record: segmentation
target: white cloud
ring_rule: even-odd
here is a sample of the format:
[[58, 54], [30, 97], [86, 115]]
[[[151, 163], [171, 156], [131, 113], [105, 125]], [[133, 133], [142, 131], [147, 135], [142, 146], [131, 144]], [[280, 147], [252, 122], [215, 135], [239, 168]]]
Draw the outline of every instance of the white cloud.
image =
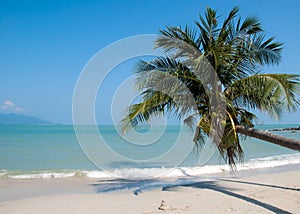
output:
[[11, 101], [9, 100], [5, 100], [1, 106], [0, 108], [2, 112], [7, 113], [20, 113], [24, 112], [24, 109], [16, 105]]

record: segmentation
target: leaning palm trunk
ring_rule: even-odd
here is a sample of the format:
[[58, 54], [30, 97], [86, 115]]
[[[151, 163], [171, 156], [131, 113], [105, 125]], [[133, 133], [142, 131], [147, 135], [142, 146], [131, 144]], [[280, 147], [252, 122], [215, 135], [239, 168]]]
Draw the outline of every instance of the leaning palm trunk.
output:
[[287, 148], [300, 151], [300, 141], [298, 140], [285, 137], [276, 135], [266, 131], [261, 131], [256, 129], [248, 128], [241, 126], [236, 126], [236, 131], [239, 133], [247, 136], [256, 138], [261, 140], [270, 142]]

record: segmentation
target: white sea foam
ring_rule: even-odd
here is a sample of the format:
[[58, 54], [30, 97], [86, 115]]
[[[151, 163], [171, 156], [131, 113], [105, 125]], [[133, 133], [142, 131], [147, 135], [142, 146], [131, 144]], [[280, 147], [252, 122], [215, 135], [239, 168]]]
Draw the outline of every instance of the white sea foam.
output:
[[[41, 179], [60, 178], [83, 177], [105, 179], [123, 178], [128, 179], [147, 179], [152, 178], [156, 175], [161, 175], [160, 178], [175, 178], [180, 177], [195, 176], [195, 177], [203, 175], [227, 172], [231, 171], [229, 165], [205, 165], [203, 166], [188, 167], [166, 168], [134, 168], [116, 169], [108, 171], [100, 171], [95, 170], [89, 171], [85, 170], [61, 171], [43, 171], [26, 173], [18, 172], [8, 171], [4, 169], [0, 170], [0, 178], [25, 179]], [[300, 153], [296, 153], [294, 154], [289, 154], [252, 159], [242, 164], [237, 164], [237, 170], [239, 171], [268, 168], [287, 165], [296, 164], [300, 164]]]
[[75, 172], [36, 172], [38, 173], [28, 174], [10, 175], [8, 175], [9, 178], [22, 179], [40, 178], [44, 179], [51, 178], [68, 178], [73, 177], [75, 176]]
[[7, 170], [1, 170], [0, 168], [0, 178], [7, 174]]

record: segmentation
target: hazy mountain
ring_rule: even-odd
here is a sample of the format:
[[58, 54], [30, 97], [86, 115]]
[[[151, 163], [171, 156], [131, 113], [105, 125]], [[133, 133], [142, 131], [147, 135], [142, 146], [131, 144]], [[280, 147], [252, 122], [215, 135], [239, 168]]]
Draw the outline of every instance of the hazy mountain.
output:
[[46, 125], [55, 124], [53, 123], [48, 121], [32, 116], [20, 114], [11, 113], [7, 114], [0, 113], [0, 124], [12, 124], [37, 125]]

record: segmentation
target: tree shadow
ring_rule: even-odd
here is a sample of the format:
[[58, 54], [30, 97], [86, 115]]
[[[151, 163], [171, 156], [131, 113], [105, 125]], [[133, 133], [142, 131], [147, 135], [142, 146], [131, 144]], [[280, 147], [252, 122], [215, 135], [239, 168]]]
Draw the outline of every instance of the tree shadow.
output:
[[231, 182], [244, 184], [253, 185], [267, 187], [281, 189], [285, 190], [300, 191], [300, 188], [284, 187], [285, 186], [272, 185], [259, 183], [246, 181], [233, 180], [225, 179], [217, 179], [221, 181]]
[[166, 184], [170, 185], [171, 183], [162, 180], [154, 179], [135, 180], [123, 179], [114, 179], [112, 180], [99, 180], [98, 183], [90, 184], [91, 186], [95, 187], [95, 191], [98, 193], [103, 193], [120, 191], [125, 190], [133, 190], [133, 193], [136, 195], [146, 190], [154, 189], [156, 188], [160, 188]]
[[147, 179], [141, 180], [120, 179], [102, 180], [98, 180], [98, 182], [90, 185], [94, 187], [97, 193], [103, 193], [119, 191], [126, 190], [132, 190], [133, 194], [137, 195], [142, 192], [148, 190], [161, 188], [163, 192], [164, 191], [178, 191], [178, 187], [188, 187], [200, 189], [209, 189], [229, 196], [234, 197], [247, 202], [254, 204], [272, 212], [277, 213], [284, 213], [282, 214], [291, 213], [275, 206], [260, 201], [234, 192], [238, 188], [230, 188], [219, 185], [217, 181], [233, 182], [237, 183], [267, 187], [281, 189], [285, 190], [300, 191], [300, 189], [280, 186], [264, 184], [252, 182], [232, 180], [228, 179], [206, 180], [198, 178], [188, 177], [190, 178], [181, 178], [174, 180]]
[[200, 182], [188, 184], [179, 185], [175, 185], [163, 187], [162, 191], [176, 191], [178, 187], [189, 187], [201, 189], [208, 189], [225, 194], [226, 195], [237, 198], [256, 205], [275, 213], [279, 213], [286, 214], [291, 212], [286, 211], [274, 206], [243, 195], [233, 192], [232, 191], [233, 189], [226, 188], [217, 184], [216, 181], [210, 181], [208, 182]]
[[187, 178], [180, 178], [175, 180], [173, 179], [168, 180], [164, 179], [155, 178], [151, 179], [115, 179], [107, 180], [108, 179], [101, 180], [96, 181], [98, 182], [89, 185], [94, 187], [96, 192], [99, 193], [103, 193], [120, 191], [125, 190], [132, 190], [135, 195], [139, 195], [138, 194], [143, 192], [144, 191], [155, 189], [161, 189], [167, 186], [190, 184], [190, 183], [201, 182], [206, 180], [208, 179], [198, 178], [189, 177]]

